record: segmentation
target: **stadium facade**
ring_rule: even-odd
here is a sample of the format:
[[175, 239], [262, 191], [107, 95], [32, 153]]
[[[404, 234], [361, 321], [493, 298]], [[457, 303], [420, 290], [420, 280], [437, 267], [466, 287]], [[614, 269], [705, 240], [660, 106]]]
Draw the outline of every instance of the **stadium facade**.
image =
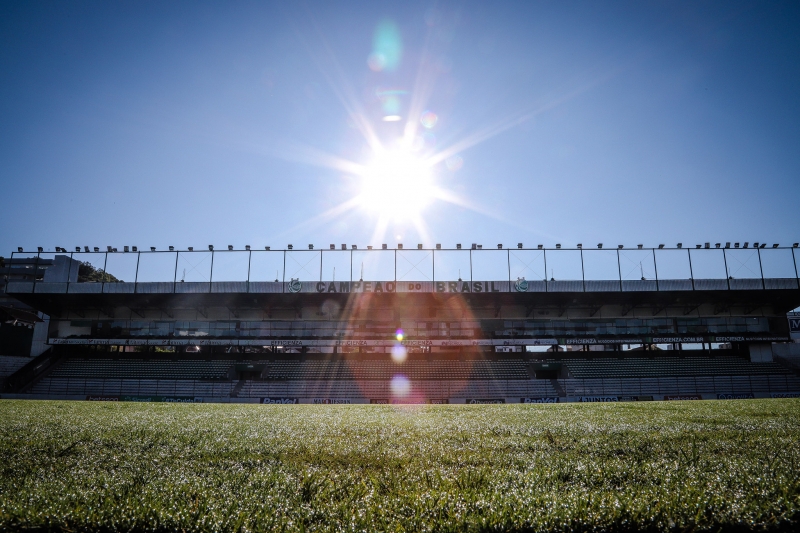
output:
[[157, 398], [281, 402], [441, 402], [546, 401], [792, 395], [800, 391], [788, 312], [800, 306], [800, 284], [797, 267], [798, 248], [745, 243], [706, 243], [690, 248], [522, 247], [426, 248], [333, 246], [326, 249], [254, 249], [141, 251], [134, 247], [31, 253], [18, 251], [6, 262], [7, 293], [44, 315], [48, 351], [7, 379], [5, 393], [36, 397]]

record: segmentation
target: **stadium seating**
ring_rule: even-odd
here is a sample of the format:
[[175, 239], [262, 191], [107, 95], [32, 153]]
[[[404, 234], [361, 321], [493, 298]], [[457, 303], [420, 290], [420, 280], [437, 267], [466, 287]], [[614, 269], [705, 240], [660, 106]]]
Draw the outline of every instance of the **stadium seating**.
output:
[[31, 361], [31, 357], [7, 356], [0, 356], [0, 378], [6, 377], [12, 374], [27, 363]]
[[639, 358], [613, 358], [567, 359], [563, 360], [572, 378], [610, 378], [680, 376], [747, 376], [781, 374], [791, 373], [788, 369], [776, 363], [752, 363], [747, 359], [729, 356], [705, 357], [669, 357]]

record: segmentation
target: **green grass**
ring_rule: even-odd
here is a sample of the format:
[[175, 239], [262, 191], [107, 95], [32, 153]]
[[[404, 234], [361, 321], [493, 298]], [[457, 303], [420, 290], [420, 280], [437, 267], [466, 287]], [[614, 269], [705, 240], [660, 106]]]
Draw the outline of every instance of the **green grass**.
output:
[[651, 402], [619, 404], [436, 406], [177, 405], [171, 404], [0, 401], [0, 530], [125, 531], [616, 531], [792, 531], [800, 528], [800, 400], [754, 400], [719, 402]]

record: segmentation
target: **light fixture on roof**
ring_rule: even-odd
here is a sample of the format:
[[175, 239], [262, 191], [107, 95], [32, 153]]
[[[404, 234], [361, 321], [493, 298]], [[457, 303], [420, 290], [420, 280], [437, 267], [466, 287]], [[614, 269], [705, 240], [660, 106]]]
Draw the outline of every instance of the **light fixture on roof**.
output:
[[541, 250], [542, 248], [543, 250], [543, 246], [542, 244], [538, 244], [537, 247], [537, 248]]
[[388, 246], [387, 244], [382, 244], [382, 249], [385, 250], [389, 247]]
[[308, 247], [309, 250], [313, 250], [314, 249], [314, 245], [313, 244], [309, 244]]
[[441, 244], [439, 243], [438, 242], [435, 246], [437, 250], [441, 250]]
[[369, 245], [367, 247], [368, 250], [372, 250], [373, 248], [373, 246]]
[[603, 245], [603, 243], [598, 243], [597, 246], [598, 249], [602, 249]]
[[99, 252], [99, 247], [95, 247], [93, 248], [94, 252]]
[[81, 250], [80, 246], [76, 246], [75, 250], [76, 252], [80, 252]]
[[214, 249], [213, 245], [208, 245], [208, 249], [209, 251], [213, 251]]
[[397, 249], [403, 250], [401, 249], [403, 249], [403, 245], [402, 243], [398, 243], [397, 245]]
[[455, 245], [457, 246], [456, 247], [457, 249], [461, 249], [461, 244], [459, 243]]
[[624, 245], [620, 244], [619, 246], [618, 244], [618, 249], [623, 249], [624, 247]]
[[193, 247], [189, 246], [191, 247], [188, 247], [188, 251], [192, 252], [193, 251]]
[[740, 247], [740, 243], [737, 242], [733, 245], [735, 246], [733, 247], [738, 249]]
[[793, 243], [793, 247], [795, 248], [799, 248], [798, 247], [800, 244], [800, 243]]
[[518, 243], [517, 245], [518, 249], [522, 249], [523, 247], [523, 243]]
[[132, 252], [138, 252], [138, 247], [136, 246], [132, 246]]
[[270, 250], [270, 246], [265, 246], [265, 250], [269, 251]]
[[231, 251], [234, 249], [233, 245], [228, 245], [228, 250]]
[[37, 247], [38, 252], [41, 253], [43, 252], [43, 247]]
[[658, 247], [660, 249], [662, 249], [666, 246], [663, 244], [659, 244]]
[[559, 243], [556, 244], [556, 249], [560, 249], [561, 248], [561, 244]]
[[292, 250], [293, 249], [293, 245], [292, 244], [288, 244], [288, 247], [287, 245], [288, 250]]
[[700, 249], [702, 246], [701, 244], [697, 244], [696, 247], [696, 249]]
[[726, 242], [725, 244], [725, 248], [727, 249], [731, 247], [731, 243], [730, 242]]
[[706, 242], [704, 245], [705, 248], [708, 249], [710, 248], [710, 243]]
[[357, 249], [357, 245], [356, 244], [352, 244], [351, 247], [352, 250], [356, 250]]
[[762, 243], [760, 246], [760, 248], [764, 248], [766, 247], [766, 243]]
[[107, 252], [112, 252], [112, 246], [107, 246]]
[[682, 243], [677, 243], [677, 248], [680, 249], [682, 248]]
[[758, 248], [759, 246], [759, 242], [754, 242], [753, 245], [754, 248]]
[[779, 246], [779, 244], [775, 243], [777, 244], [773, 244], [772, 248], [778, 248]]
[[503, 247], [503, 245], [502, 244], [498, 244], [497, 247], [498, 249], [502, 249]]
[[168, 247], [169, 251], [174, 251], [174, 246], [170, 246]]
[[151, 252], [155, 252], [156, 251], [156, 247], [152, 246], [150, 248]]
[[743, 244], [743, 248], [748, 248], [749, 244], [749, 242], [744, 242]]
[[250, 251], [251, 248], [250, 245], [245, 245], [245, 249], [246, 251]]
[[643, 244], [638, 244], [637, 247], [639, 249], [643, 249]]
[[715, 243], [715, 248], [719, 248], [721, 247], [721, 243]]
[[578, 249], [582, 249], [582, 244], [580, 243], [576, 245], [578, 246], [577, 247]]
[[423, 247], [423, 245], [422, 244], [418, 244], [417, 249], [421, 250]]
[[124, 246], [123, 251], [125, 252], [129, 252], [129, 246], [125, 245], [127, 246]]
[[23, 248], [22, 247], [18, 247], [18, 252], [23, 252]]

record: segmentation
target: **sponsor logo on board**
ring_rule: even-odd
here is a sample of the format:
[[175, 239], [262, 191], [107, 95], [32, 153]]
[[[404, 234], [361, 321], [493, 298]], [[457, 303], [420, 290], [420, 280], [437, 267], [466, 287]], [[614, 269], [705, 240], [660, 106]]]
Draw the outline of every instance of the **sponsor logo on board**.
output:
[[665, 395], [664, 398], [665, 401], [679, 401], [698, 400], [702, 400], [702, 396], [698, 394], [683, 394], [681, 395]]
[[501, 404], [505, 403], [505, 399], [466, 399], [466, 404]]
[[559, 399], [556, 397], [539, 397], [537, 398], [521, 398], [521, 403], [532, 404], [558, 403]]
[[619, 402], [620, 398], [617, 396], [583, 396], [578, 400], [581, 402]]
[[647, 401], [653, 401], [653, 396], [649, 395], [627, 395], [625, 396], [620, 396], [619, 399], [620, 402], [626, 402]]
[[273, 398], [265, 397], [261, 399], [261, 404], [298, 404], [299, 400], [296, 398], [288, 398], [290, 397], [282, 398]]
[[800, 398], [800, 392], [786, 392], [782, 393], [772, 393], [771, 396], [773, 398]]
[[381, 399], [370, 399], [370, 404], [388, 404], [390, 403], [389, 399], [383, 398]]
[[514, 287], [517, 292], [527, 292], [529, 287], [528, 281], [523, 277], [516, 280], [515, 284], [514, 282]]
[[119, 396], [115, 396], [93, 395], [87, 395], [86, 398], [87, 401], [120, 401], [120, 400]]
[[754, 397], [753, 393], [724, 394], [721, 393], [717, 394], [717, 398], [723, 400], [751, 399], [755, 398]]
[[289, 292], [292, 293], [298, 293], [302, 290], [302, 285], [299, 279], [300, 278], [292, 278], [288, 284], [287, 287]]
[[432, 404], [449, 404], [449, 399], [445, 398], [444, 399], [440, 398], [441, 399], [428, 399], [425, 403]]
[[351, 404], [353, 400], [349, 399], [322, 399], [319, 398], [311, 400], [313, 404]]
[[199, 397], [168, 396], [141, 396], [128, 395], [120, 397], [121, 401], [132, 402], [155, 402], [178, 403], [203, 403], [203, 399]]

